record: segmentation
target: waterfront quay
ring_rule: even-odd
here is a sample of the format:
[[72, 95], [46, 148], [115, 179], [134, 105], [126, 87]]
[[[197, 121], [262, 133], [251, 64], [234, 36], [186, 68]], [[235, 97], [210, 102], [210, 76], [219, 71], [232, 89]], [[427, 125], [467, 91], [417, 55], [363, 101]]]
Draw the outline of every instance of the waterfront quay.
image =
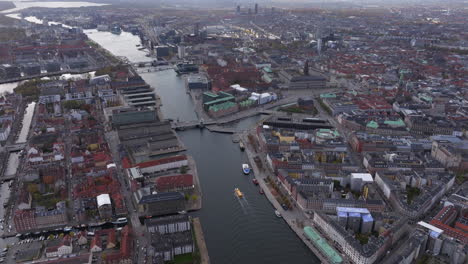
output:
[[[248, 130], [240, 134], [240, 141], [244, 144], [249, 163], [253, 171], [254, 176], [258, 181], [260, 188], [265, 192], [265, 196], [275, 209], [280, 213], [282, 218], [307, 247], [319, 258], [322, 263], [332, 263], [322, 251], [308, 239], [304, 232], [304, 227], [308, 226], [313, 227], [314, 225], [311, 219], [311, 215], [306, 213], [295, 205], [291, 209], [285, 210], [278, 200], [278, 193], [270, 186], [272, 185], [268, 183], [271, 178], [275, 182], [273, 175], [275, 174], [269, 168], [264, 156], [264, 153], [255, 150], [250, 142], [249, 135], [254, 135], [256, 130]], [[342, 263], [350, 263], [346, 261]], [[345, 258], [343, 254], [341, 257]]]
[[[16, 258], [21, 261], [34, 260], [46, 261], [52, 256], [41, 253], [42, 244], [51, 249], [54, 243], [77, 243], [80, 238], [88, 240], [100, 247], [99, 239], [115, 239], [121, 244], [110, 251], [102, 248], [98, 252], [92, 251], [95, 258], [106, 258], [111, 254], [112, 258], [137, 263], [143, 263], [150, 259], [162, 259], [155, 247], [155, 241], [176, 239], [183, 236], [187, 244], [183, 254], [194, 255], [197, 248], [190, 246], [196, 238], [189, 229], [170, 235], [152, 231], [147, 222], [155, 216], [168, 220], [159, 224], [170, 225], [189, 219], [187, 212], [201, 209], [203, 197], [194, 160], [185, 154], [179, 154], [186, 149], [167, 121], [160, 119], [159, 109], [146, 110], [129, 107], [121, 102], [121, 98], [116, 93], [117, 89], [127, 89], [132, 84], [128, 82], [113, 82], [119, 87], [112, 93], [100, 98], [93, 81], [104, 78], [110, 87], [111, 81], [108, 77], [96, 76], [91, 79], [45, 82], [39, 89], [38, 101], [33, 103], [28, 111], [28, 120], [23, 122], [23, 127], [16, 143], [7, 145], [5, 150], [16, 145], [24, 147], [22, 154], [15, 152], [11, 155], [18, 158], [17, 168], [11, 173], [2, 173], [7, 176], [14, 175], [11, 187], [12, 195], [3, 205], [7, 209], [2, 220], [2, 238], [18, 236], [23, 240], [11, 243], [8, 255], [9, 262]], [[91, 96], [71, 100], [63, 91], [70, 93], [77, 83], [81, 83]], [[38, 188], [38, 183], [54, 189], [54, 200], [49, 202], [46, 194]], [[91, 253], [85, 250], [82, 254], [70, 256], [71, 251], [61, 252], [60, 256], [68, 258], [84, 258]], [[114, 111], [109, 119], [103, 109], [113, 106]], [[16, 243], [31, 243], [31, 252]], [[57, 180], [64, 183], [60, 186], [56, 184]], [[205, 246], [204, 258], [208, 259]], [[44, 205], [48, 206], [49, 210], [44, 210]], [[115, 106], [120, 105], [120, 112]], [[128, 70], [129, 75], [135, 74]]]
[[193, 217], [192, 222], [194, 229], [196, 239], [196, 243], [200, 254], [200, 263], [203, 264], [210, 264], [210, 261], [206, 244], [201, 224], [199, 218], [194, 218]]

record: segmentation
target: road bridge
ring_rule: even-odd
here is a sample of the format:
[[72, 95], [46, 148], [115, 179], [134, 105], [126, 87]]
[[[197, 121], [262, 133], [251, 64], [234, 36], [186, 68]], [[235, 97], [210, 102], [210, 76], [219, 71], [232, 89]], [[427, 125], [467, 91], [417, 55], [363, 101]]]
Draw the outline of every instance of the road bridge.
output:
[[202, 128], [207, 125], [211, 125], [216, 124], [216, 121], [202, 122], [204, 121], [195, 120], [193, 121], [185, 121], [173, 122], [171, 123], [171, 127], [176, 130], [182, 130], [199, 127], [200, 128]]

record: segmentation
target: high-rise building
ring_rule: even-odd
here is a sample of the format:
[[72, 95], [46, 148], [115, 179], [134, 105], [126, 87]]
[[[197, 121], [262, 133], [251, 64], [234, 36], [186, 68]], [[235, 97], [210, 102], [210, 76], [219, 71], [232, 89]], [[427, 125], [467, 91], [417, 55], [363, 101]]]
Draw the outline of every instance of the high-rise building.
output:
[[178, 47], [178, 55], [179, 59], [183, 59], [185, 57], [186, 53], [185, 46], [181, 45], [179, 46]]
[[258, 14], [258, 5], [256, 2], [254, 12], [256, 14]]
[[339, 211], [337, 214], [338, 218], [338, 222], [341, 223], [339, 224], [345, 228], [347, 228], [348, 217], [348, 213], [347, 212], [343, 212]]
[[374, 220], [373, 219], [371, 215], [372, 214], [365, 214], [363, 215], [362, 216], [362, 221], [361, 228], [360, 232], [365, 234], [366, 233], [370, 233], [372, 230]]
[[199, 26], [200, 26], [198, 22], [196, 22], [194, 26], [194, 33], [197, 37], [199, 34]]
[[236, 12], [238, 15], [240, 12], [240, 5], [237, 5]]
[[308, 76], [309, 74], [309, 62], [307, 59], [305, 62], [303, 71], [304, 75]]
[[360, 228], [361, 220], [361, 214], [356, 212], [352, 212], [348, 213], [348, 228], [352, 230], [356, 233], [359, 232]]

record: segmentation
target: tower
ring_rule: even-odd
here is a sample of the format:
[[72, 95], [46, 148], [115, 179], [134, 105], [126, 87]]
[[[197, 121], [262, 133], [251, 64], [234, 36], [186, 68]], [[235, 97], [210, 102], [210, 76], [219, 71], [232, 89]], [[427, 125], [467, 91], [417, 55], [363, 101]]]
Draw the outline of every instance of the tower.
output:
[[305, 76], [308, 76], [309, 74], [309, 64], [308, 60], [306, 60], [304, 66], [303, 72]]
[[194, 33], [197, 37], [199, 34], [199, 22], [196, 22], [194, 26]]
[[317, 41], [317, 50], [319, 57], [321, 54], [322, 43], [322, 39], [320, 36]]

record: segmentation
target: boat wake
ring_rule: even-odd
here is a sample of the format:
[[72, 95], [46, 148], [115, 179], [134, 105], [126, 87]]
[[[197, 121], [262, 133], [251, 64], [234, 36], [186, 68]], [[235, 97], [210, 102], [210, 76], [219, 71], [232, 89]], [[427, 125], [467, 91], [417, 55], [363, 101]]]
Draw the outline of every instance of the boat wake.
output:
[[242, 210], [245, 215], [250, 214], [251, 210], [251, 207], [248, 201], [245, 196], [241, 198], [237, 197], [238, 200]]

